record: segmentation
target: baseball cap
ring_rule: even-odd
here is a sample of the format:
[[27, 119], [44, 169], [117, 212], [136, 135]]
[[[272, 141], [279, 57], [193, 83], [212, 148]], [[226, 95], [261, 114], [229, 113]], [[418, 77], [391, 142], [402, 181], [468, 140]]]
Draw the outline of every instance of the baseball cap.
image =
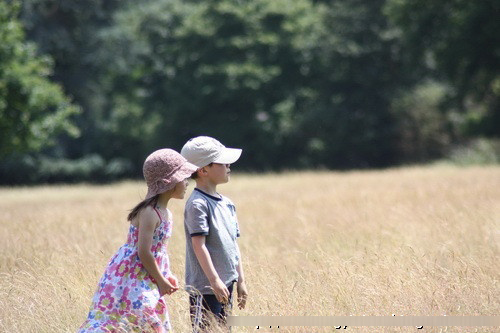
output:
[[180, 154], [191, 163], [195, 165], [199, 168], [203, 167], [211, 163], [227, 164], [231, 164], [237, 161], [241, 155], [243, 149], [232, 148], [228, 148], [214, 138], [206, 136], [199, 136], [189, 140], [183, 147]]

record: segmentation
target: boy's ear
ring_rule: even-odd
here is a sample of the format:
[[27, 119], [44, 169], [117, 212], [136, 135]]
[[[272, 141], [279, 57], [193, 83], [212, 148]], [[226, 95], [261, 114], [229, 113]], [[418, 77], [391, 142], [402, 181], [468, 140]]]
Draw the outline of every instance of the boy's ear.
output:
[[208, 173], [205, 167], [201, 167], [203, 168], [199, 168], [197, 171], [198, 176], [200, 177], [206, 175]]

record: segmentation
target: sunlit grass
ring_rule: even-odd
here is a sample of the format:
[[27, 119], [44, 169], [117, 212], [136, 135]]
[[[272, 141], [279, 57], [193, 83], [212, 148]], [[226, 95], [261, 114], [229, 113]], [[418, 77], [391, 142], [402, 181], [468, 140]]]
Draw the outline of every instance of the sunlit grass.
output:
[[[500, 314], [499, 259], [500, 229], [500, 167], [474, 167], [468, 168], [434, 167], [344, 173], [314, 172], [256, 175], [235, 174], [230, 183], [219, 187], [220, 192], [230, 197], [236, 204], [242, 234], [240, 244], [250, 296], [246, 310], [234, 310], [237, 315], [444, 315], [496, 315]], [[125, 182], [119, 184], [100, 186], [87, 185], [0, 189], [0, 332], [74, 332], [85, 319], [93, 292], [109, 258], [126, 239], [128, 210], [144, 196], [145, 188], [142, 182]], [[174, 233], [169, 248], [173, 271], [183, 282], [184, 266], [184, 233], [182, 223], [183, 200], [169, 203], [175, 219]], [[187, 294], [179, 291], [167, 300], [175, 332], [190, 332]], [[232, 332], [332, 332], [332, 328], [283, 328], [277, 329], [234, 328]], [[500, 331], [494, 327], [472, 328], [429, 328], [427, 332]], [[414, 332], [415, 328], [380, 328], [375, 331]], [[374, 328], [347, 327], [351, 331], [373, 332]]]

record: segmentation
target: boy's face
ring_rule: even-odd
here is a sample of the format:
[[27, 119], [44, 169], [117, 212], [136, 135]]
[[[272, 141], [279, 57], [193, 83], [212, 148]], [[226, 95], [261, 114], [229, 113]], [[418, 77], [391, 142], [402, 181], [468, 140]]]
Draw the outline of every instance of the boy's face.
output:
[[212, 163], [211, 165], [204, 167], [207, 172], [207, 175], [210, 180], [215, 184], [221, 184], [226, 183], [229, 181], [230, 177], [230, 164], [224, 164]]

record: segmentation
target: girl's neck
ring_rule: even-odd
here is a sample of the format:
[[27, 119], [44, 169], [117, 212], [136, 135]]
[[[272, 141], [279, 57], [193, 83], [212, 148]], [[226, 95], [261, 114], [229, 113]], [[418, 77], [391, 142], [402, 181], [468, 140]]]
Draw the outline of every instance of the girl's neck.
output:
[[168, 203], [170, 199], [170, 195], [166, 195], [165, 193], [161, 195], [160, 195], [156, 204], [157, 209], [158, 208], [161, 208], [166, 210], [167, 208]]

